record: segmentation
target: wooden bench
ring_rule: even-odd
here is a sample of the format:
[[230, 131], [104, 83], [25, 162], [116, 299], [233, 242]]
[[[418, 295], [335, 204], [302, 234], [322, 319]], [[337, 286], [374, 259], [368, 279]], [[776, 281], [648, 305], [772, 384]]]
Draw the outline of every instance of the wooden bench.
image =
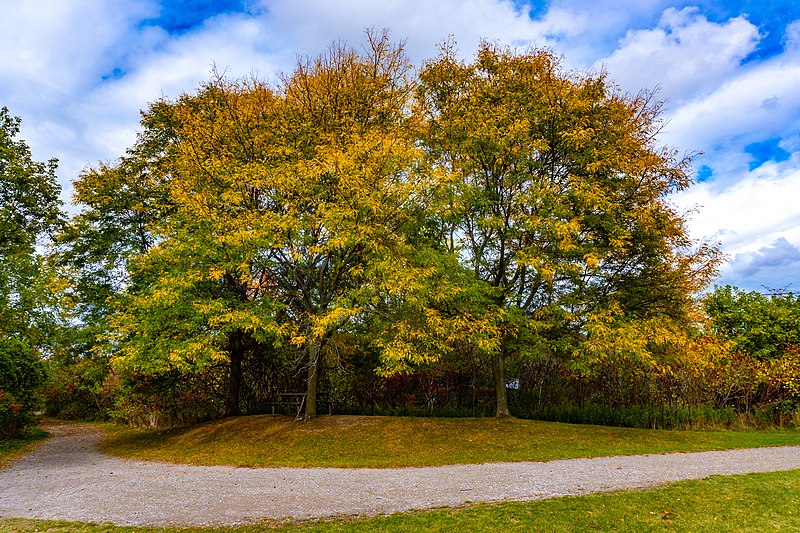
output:
[[[277, 396], [277, 401], [267, 402], [263, 405], [267, 405], [271, 407], [271, 414], [275, 415], [276, 407], [296, 407], [296, 411], [295, 415], [298, 416], [301, 414], [305, 401], [306, 393], [287, 392], [289, 393], [279, 393]], [[328, 406], [328, 415], [332, 415], [332, 407], [339, 402], [322, 399], [318, 397], [317, 402], [318, 406]]]

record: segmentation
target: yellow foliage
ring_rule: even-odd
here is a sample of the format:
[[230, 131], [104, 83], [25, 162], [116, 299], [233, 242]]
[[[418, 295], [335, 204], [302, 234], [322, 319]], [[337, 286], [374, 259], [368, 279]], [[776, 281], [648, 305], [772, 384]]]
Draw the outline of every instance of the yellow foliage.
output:
[[795, 401], [800, 401], [800, 349], [792, 348], [785, 353], [782, 357], [770, 361], [766, 366], [766, 372], [770, 381], [787, 391], [791, 399]]

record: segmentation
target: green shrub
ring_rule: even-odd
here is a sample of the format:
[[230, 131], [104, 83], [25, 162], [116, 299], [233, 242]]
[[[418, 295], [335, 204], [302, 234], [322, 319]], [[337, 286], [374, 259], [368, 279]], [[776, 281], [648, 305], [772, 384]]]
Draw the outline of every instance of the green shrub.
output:
[[59, 365], [51, 370], [48, 382], [44, 389], [43, 393], [45, 404], [45, 411], [49, 416], [75, 420], [104, 420], [108, 418], [108, 411], [113, 405], [114, 390], [108, 386], [109, 366], [106, 359], [82, 359], [68, 365]]
[[35, 421], [33, 414], [39, 403], [38, 389], [42, 382], [44, 376], [41, 363], [36, 354], [26, 343], [14, 338], [0, 340], [0, 440], [12, 438], [16, 436]]
[[137, 427], [174, 427], [219, 417], [224, 413], [224, 391], [227, 380], [222, 370], [212, 368], [204, 372], [184, 373], [176, 371], [157, 374], [139, 374], [132, 372], [124, 372], [114, 377], [116, 383], [108, 386], [116, 390], [115, 404], [109, 413], [112, 419]]
[[34, 422], [34, 418], [28, 410], [11, 394], [4, 391], [0, 390], [0, 441], [9, 439], [19, 435], [22, 431]]

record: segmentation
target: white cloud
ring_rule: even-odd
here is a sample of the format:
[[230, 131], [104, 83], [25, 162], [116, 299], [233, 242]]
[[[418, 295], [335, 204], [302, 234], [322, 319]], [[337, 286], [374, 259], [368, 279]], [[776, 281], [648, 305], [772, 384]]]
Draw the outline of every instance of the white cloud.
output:
[[0, 96], [12, 113], [23, 118], [22, 136], [31, 147], [35, 158], [41, 160], [56, 156], [61, 162], [59, 171], [64, 189], [68, 189], [70, 181], [85, 163], [107, 155], [86, 150], [85, 141], [97, 136], [91, 125], [104, 119], [108, 109], [95, 116], [87, 116], [82, 113], [84, 99], [103, 83], [103, 77], [113, 73], [115, 68], [125, 68], [126, 59], [138, 48], [139, 34], [136, 26], [141, 18], [158, 14], [157, 5], [145, 0], [126, 2], [124, 10], [117, 4], [99, 0], [44, 0], [37, 2], [6, 2], [3, 6], [3, 30], [0, 35]]
[[777, 239], [770, 244], [754, 252], [747, 252], [736, 255], [726, 270], [722, 283], [729, 282], [740, 287], [751, 290], [778, 290], [787, 289], [797, 292], [800, 288], [800, 247], [781, 237]]
[[[29, 101], [39, 98], [48, 103], [62, 97], [71, 96], [76, 90], [83, 90], [95, 83], [97, 79], [119, 65], [115, 63], [124, 53], [120, 46], [133, 36], [136, 22], [143, 17], [154, 13], [151, 2], [136, 1], [126, 2], [125, 9], [101, 0], [81, 0], [75, 1], [45, 0], [34, 2], [9, 2], [3, 5], [3, 30], [0, 34], [0, 47], [4, 51], [0, 58], [0, 83], [13, 99]], [[117, 47], [117, 55], [108, 52]]]
[[271, 74], [278, 69], [269, 56], [259, 52], [258, 47], [263, 38], [263, 26], [256, 21], [242, 16], [230, 16], [222, 15], [208, 22], [201, 29], [167, 40], [151, 39], [159, 45], [142, 51], [132, 64], [131, 69], [125, 76], [100, 86], [85, 98], [81, 107], [81, 116], [92, 117], [94, 122], [85, 124], [85, 129], [101, 133], [95, 137], [85, 140], [94, 153], [110, 154], [105, 158], [115, 158], [134, 142], [139, 118], [139, 111], [146, 108], [148, 104], [162, 97], [173, 100], [183, 93], [195, 91], [201, 83], [209, 79], [214, 68], [235, 78], [258, 73]]
[[[543, 33], [551, 37], [547, 42], [540, 42], [536, 44], [553, 46], [558, 52], [565, 54], [565, 64], [571, 68], [582, 70], [592, 67], [599, 57], [606, 57], [615, 51], [618, 47], [620, 37], [631, 27], [637, 28], [650, 26], [656, 22], [661, 12], [669, 6], [670, 0], [553, 0], [538, 22], [542, 24], [549, 20], [560, 24], [553, 30], [548, 30]], [[540, 6], [541, 2], [530, 2], [535, 6]]]
[[800, 51], [800, 20], [796, 20], [787, 26], [783, 39], [786, 50], [796, 53]]
[[665, 10], [657, 26], [652, 29], [629, 31], [621, 42], [621, 46], [609, 57], [597, 63], [596, 68], [603, 66], [615, 81], [628, 91], [635, 92], [643, 88], [653, 89], [657, 84], [661, 89], [660, 97], [672, 103], [678, 103], [696, 97], [714, 89], [737, 69], [744, 58], [754, 51], [759, 39], [758, 29], [741, 16], [729, 20], [723, 24], [709, 22], [696, 8], [687, 8], [680, 10], [670, 8]]
[[718, 190], [713, 183], [700, 183], [672, 198], [682, 210], [699, 209], [690, 216], [692, 237], [696, 239], [707, 239], [721, 242], [727, 253], [732, 257], [738, 254], [755, 252], [780, 238], [800, 244], [800, 211], [797, 204], [797, 193], [800, 189], [800, 157], [796, 156], [792, 159], [781, 163], [769, 162], [746, 174], [745, 178], [723, 190]]
[[526, 8], [519, 9], [509, 0], [459, 0], [415, 1], [391, 0], [380, 2], [368, 0], [343, 0], [336, 2], [317, 2], [313, 0], [264, 0], [263, 5], [269, 9], [262, 21], [269, 26], [271, 49], [293, 60], [295, 54], [316, 55], [329, 43], [340, 39], [356, 46], [363, 42], [364, 30], [369, 27], [377, 29], [390, 28], [394, 39], [408, 39], [408, 53], [416, 63], [436, 53], [436, 45], [451, 35], [455, 36], [461, 50], [470, 55], [481, 38], [502, 38], [503, 42], [521, 44], [547, 44], [547, 35], [580, 32], [573, 17], [559, 15], [558, 9], [538, 22], [529, 19]]
[[735, 141], [739, 146], [791, 131], [797, 131], [796, 127], [800, 113], [800, 92], [797, 87], [800, 76], [800, 59], [786, 54], [762, 64], [748, 69], [734, 77], [707, 96], [695, 100], [677, 109], [671, 116], [667, 130], [662, 138], [673, 145], [677, 139], [692, 146], [714, 148]]
[[[719, 241], [731, 261], [722, 268], [722, 281], [758, 291], [764, 285], [779, 288], [799, 272], [791, 251], [800, 246], [800, 208], [797, 202], [797, 192], [800, 188], [800, 93], [797, 89], [800, 78], [800, 55], [796, 44], [800, 23], [796, 22], [787, 28], [784, 53], [759, 63], [749, 64], [733, 73], [714, 90], [676, 109], [661, 139], [670, 144], [706, 150], [697, 162], [713, 168], [713, 178], [673, 197], [684, 208], [698, 206], [700, 210], [692, 215], [690, 225], [694, 237]], [[748, 144], [778, 138], [779, 146], [792, 157], [782, 162], [769, 161], [750, 171], [753, 156], [744, 151]]]

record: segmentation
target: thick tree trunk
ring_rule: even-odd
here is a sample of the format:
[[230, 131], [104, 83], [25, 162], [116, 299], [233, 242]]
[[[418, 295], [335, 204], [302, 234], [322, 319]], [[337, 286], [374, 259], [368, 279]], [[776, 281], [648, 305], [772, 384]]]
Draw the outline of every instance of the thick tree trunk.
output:
[[496, 393], [496, 417], [502, 418], [510, 416], [508, 407], [506, 383], [504, 354], [505, 350], [502, 350], [492, 355], [492, 369], [494, 386]]
[[319, 341], [315, 341], [309, 346], [308, 361], [308, 368], [307, 387], [305, 405], [305, 419], [310, 419], [317, 416], [317, 388], [319, 369], [319, 359], [321, 348]]
[[244, 354], [244, 343], [241, 334], [237, 332], [230, 335], [229, 340], [230, 364], [230, 372], [228, 396], [226, 406], [226, 416], [238, 416], [241, 414], [240, 405], [240, 395], [242, 379], [242, 361]]

